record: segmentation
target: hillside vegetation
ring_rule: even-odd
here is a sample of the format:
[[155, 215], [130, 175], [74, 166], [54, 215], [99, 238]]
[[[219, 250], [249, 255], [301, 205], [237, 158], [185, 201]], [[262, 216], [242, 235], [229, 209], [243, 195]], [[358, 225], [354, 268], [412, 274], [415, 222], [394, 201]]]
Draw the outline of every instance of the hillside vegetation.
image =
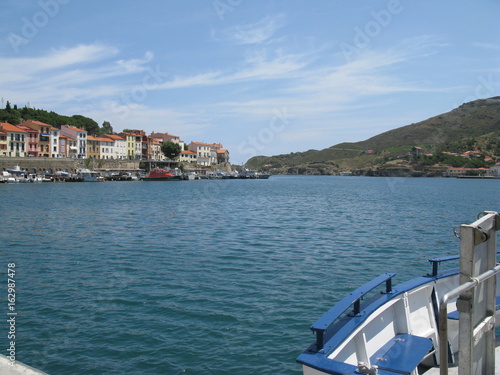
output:
[[52, 111], [32, 108], [26, 106], [19, 108], [15, 105], [11, 106], [8, 100], [5, 109], [0, 109], [0, 122], [6, 122], [14, 125], [18, 125], [25, 120], [30, 120], [39, 121], [53, 126], [59, 128], [63, 125], [68, 124], [85, 130], [92, 135], [98, 135], [110, 131], [110, 124], [105, 122], [102, 128], [100, 128], [97, 122], [90, 118], [81, 115], [65, 116]]
[[[274, 173], [313, 174], [336, 174], [349, 170], [357, 174], [367, 174], [374, 171], [395, 170], [406, 170], [409, 174], [416, 170], [431, 174], [458, 163], [450, 163], [451, 158], [442, 152], [462, 153], [469, 150], [480, 151], [491, 163], [499, 159], [500, 153], [500, 96], [466, 103], [451, 111], [422, 121], [385, 132], [360, 142], [338, 144], [322, 150], [316, 150], [273, 156], [256, 156], [247, 161], [247, 168], [268, 170]], [[488, 166], [483, 157], [482, 163], [475, 162], [469, 167]], [[411, 154], [414, 147], [421, 147], [421, 155]], [[463, 167], [468, 162], [464, 159]]]

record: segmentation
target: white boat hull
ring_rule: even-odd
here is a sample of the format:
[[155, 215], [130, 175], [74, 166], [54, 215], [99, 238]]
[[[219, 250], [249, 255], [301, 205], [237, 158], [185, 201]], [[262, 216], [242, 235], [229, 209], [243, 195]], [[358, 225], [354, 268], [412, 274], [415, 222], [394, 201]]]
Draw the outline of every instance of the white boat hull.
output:
[[[462, 244], [461, 268], [437, 272], [437, 264], [460, 258], [451, 256], [432, 260], [434, 266], [432, 273], [392, 287], [392, 279], [395, 274], [384, 274], [354, 291], [323, 315], [311, 328], [316, 334], [316, 341], [298, 357], [297, 361], [303, 365], [303, 374], [308, 375], [331, 374], [341, 375], [352, 374], [421, 374], [441, 368], [460, 367], [464, 369], [462, 374], [492, 374], [494, 351], [494, 332], [495, 316], [499, 316], [500, 290], [500, 266], [496, 265], [496, 230], [500, 229], [500, 217], [496, 212], [485, 215], [491, 217], [488, 234], [483, 230], [486, 226], [483, 222], [475, 228], [474, 245], [479, 256], [475, 258], [475, 269], [483, 268], [479, 276], [464, 278], [464, 265], [471, 263], [464, 260], [464, 249], [469, 248]], [[466, 290], [477, 288], [476, 299], [465, 301]], [[465, 320], [474, 317], [470, 335], [464, 332]], [[384, 281], [387, 286], [382, 294], [374, 293]], [[468, 349], [464, 343], [464, 336], [474, 337]], [[465, 353], [469, 353], [472, 359], [466, 357]], [[461, 306], [459, 315], [456, 306]], [[477, 236], [485, 236], [478, 241]], [[459, 289], [459, 294], [454, 294]]]

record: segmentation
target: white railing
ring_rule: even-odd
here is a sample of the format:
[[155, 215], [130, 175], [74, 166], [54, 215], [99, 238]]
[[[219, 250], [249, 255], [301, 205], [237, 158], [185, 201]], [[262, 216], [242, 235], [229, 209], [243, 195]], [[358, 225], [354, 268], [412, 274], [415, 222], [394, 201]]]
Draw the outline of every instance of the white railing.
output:
[[[459, 234], [460, 242], [460, 286], [446, 293], [441, 299], [439, 310], [439, 341], [440, 375], [448, 375], [448, 303], [458, 296], [457, 309], [460, 313], [459, 324], [459, 363], [458, 367], [459, 375], [470, 375], [474, 374], [489, 375], [495, 373], [495, 331], [496, 279], [495, 275], [500, 274], [500, 265], [496, 261], [497, 232], [500, 228], [500, 215], [496, 212], [484, 212], [480, 218], [471, 225], [461, 225]], [[476, 295], [476, 289], [481, 290]]]

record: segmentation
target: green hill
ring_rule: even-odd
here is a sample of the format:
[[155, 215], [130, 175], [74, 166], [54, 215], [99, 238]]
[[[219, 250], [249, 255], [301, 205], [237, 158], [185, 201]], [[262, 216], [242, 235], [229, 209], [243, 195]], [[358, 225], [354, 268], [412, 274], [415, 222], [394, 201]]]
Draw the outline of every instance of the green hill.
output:
[[[323, 174], [334, 174], [347, 170], [357, 170], [361, 174], [368, 170], [397, 168], [418, 169], [422, 167], [411, 153], [413, 147], [421, 147], [421, 154], [431, 154], [435, 155], [446, 151], [460, 153], [470, 150], [480, 151], [487, 157], [497, 160], [500, 155], [500, 96], [487, 99], [482, 99], [467, 103], [451, 111], [420, 122], [394, 129], [380, 134], [363, 141], [352, 143], [343, 143], [321, 150], [315, 150], [267, 157], [263, 156], [257, 156], [247, 160], [246, 167], [254, 169], [267, 169], [274, 173]], [[446, 164], [438, 160], [439, 165], [433, 167], [446, 168]], [[428, 161], [425, 165], [430, 168]]]

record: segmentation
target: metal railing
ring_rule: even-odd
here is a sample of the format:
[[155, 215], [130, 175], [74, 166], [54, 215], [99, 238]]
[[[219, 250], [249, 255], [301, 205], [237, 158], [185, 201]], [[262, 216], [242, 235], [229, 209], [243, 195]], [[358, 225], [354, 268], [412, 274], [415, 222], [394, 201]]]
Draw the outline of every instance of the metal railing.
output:
[[331, 326], [337, 319], [341, 317], [344, 312], [353, 306], [352, 316], [358, 316], [360, 313], [360, 301], [366, 294], [385, 282], [386, 286], [385, 293], [392, 293], [392, 279], [395, 275], [395, 273], [386, 273], [365, 284], [354, 291], [340, 301], [311, 326], [311, 330], [316, 333], [316, 350], [319, 351], [323, 349], [325, 342], [325, 335]]
[[[459, 374], [463, 375], [472, 373], [483, 374], [493, 374], [494, 370], [495, 337], [494, 332], [495, 321], [496, 275], [500, 273], [500, 265], [496, 260], [496, 233], [500, 228], [500, 215], [496, 212], [489, 211], [478, 214], [478, 220], [469, 225], [461, 224], [459, 232], [455, 231], [455, 235], [460, 239], [460, 267], [459, 286], [449, 291], [442, 296], [439, 307], [439, 366], [441, 375], [447, 375], [449, 366], [448, 359], [449, 352], [448, 341], [448, 302], [459, 296], [456, 303], [459, 314], [458, 349], [459, 363]], [[481, 347], [481, 350], [474, 350]]]
[[[496, 274], [500, 273], [500, 264], [495, 267], [476, 277], [467, 283], [465, 283], [447, 293], [442, 297], [439, 309], [439, 329], [440, 367], [440, 375], [448, 375], [448, 349], [447, 351], [448, 343], [448, 304], [450, 300], [457, 297], [464, 292], [472, 289], [491, 277], [495, 276]], [[491, 319], [483, 321], [484, 324], [488, 324]]]

